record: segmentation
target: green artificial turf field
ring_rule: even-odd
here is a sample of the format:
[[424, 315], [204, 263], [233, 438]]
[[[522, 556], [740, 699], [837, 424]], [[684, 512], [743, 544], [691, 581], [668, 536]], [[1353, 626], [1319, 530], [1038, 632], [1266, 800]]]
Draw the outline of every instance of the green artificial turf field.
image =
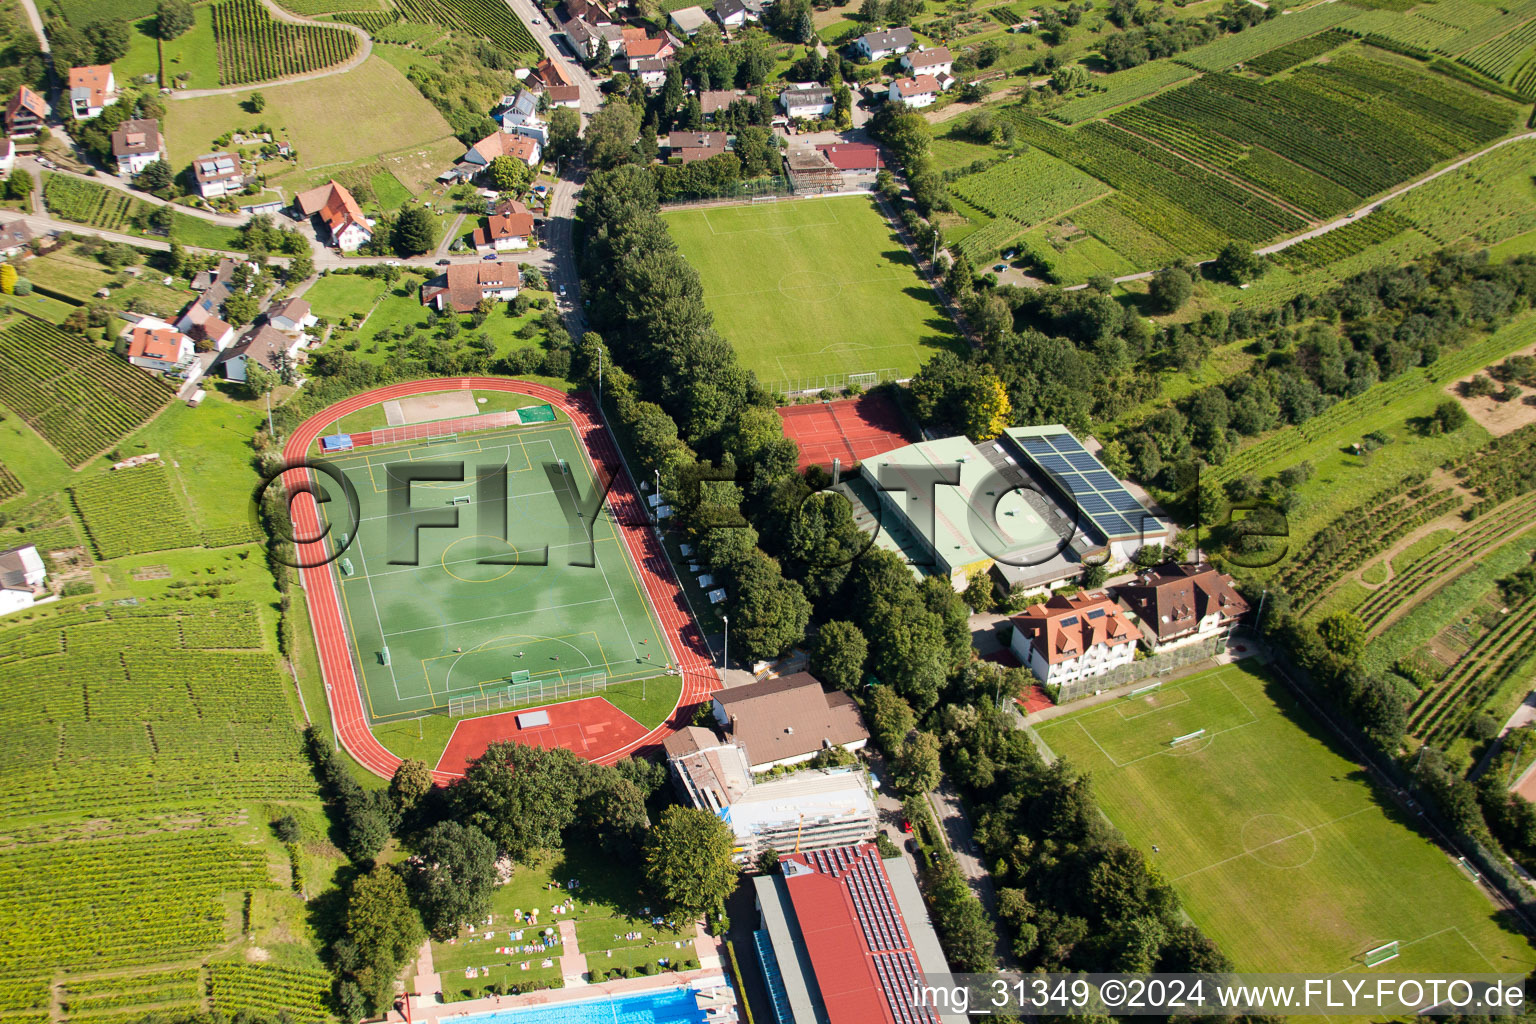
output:
[[[955, 328], [916, 269], [898, 235], [867, 197], [848, 197], [669, 212], [665, 216], [676, 243], [699, 274], [717, 329], [733, 344], [745, 365], [770, 387], [824, 376], [892, 370], [899, 379], [911, 376], [936, 348], [959, 348]], [[811, 379], [805, 388], [823, 386]]]
[[[340, 582], [348, 633], [372, 719], [390, 721], [446, 709], [451, 698], [506, 693], [517, 672], [536, 684], [568, 683], [600, 672], [613, 682], [656, 675], [666, 667], [667, 649], [621, 537], [605, 512], [596, 517], [591, 548], [567, 511], [574, 493], [582, 510], [592, 508], [595, 477], [574, 428], [568, 422], [463, 434], [453, 441], [365, 449], [328, 460], [349, 477], [358, 492], [360, 524], [349, 524], [335, 501], [326, 506], [335, 531], [355, 534], [351, 545], [331, 566]], [[410, 485], [410, 508], [431, 514], [458, 513], [457, 528], [419, 528], [414, 544], [408, 527], [392, 538], [390, 525], [408, 517], [389, 511], [388, 490], [393, 465], [415, 462], [462, 463], [466, 482], [418, 481]], [[505, 535], [490, 502], [482, 502], [476, 478], [503, 466], [506, 471]], [[531, 699], [519, 688], [517, 703], [540, 703], [537, 693]], [[576, 695], [544, 690], [542, 701]], [[459, 496], [470, 496], [469, 504], [451, 504]], [[570, 564], [583, 559], [595, 560], [595, 565]]]
[[[1223, 667], [1041, 724], [1037, 732], [1052, 749], [1089, 772], [1104, 811], [1177, 890], [1191, 918], [1234, 960], [1239, 970], [1332, 972], [1359, 968], [1363, 952], [1397, 939], [1402, 954], [1385, 969], [1402, 974], [1430, 971], [1529, 971], [1536, 958], [1528, 941], [1500, 923], [1496, 908], [1446, 854], [1417, 830], [1415, 819], [1384, 799], [1321, 723], [1264, 670], [1242, 664]], [[1172, 747], [1169, 741], [1200, 729], [1204, 735]]]

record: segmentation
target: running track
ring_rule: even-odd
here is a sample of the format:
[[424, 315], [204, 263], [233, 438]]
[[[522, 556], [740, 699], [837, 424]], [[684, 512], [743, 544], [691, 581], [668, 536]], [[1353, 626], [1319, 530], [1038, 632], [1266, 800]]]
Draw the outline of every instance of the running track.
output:
[[[678, 713], [703, 701], [720, 684], [701, 631], [690, 613], [660, 542], [650, 526], [644, 506], [588, 394], [569, 395], [543, 385], [504, 378], [473, 377], [420, 380], [376, 389], [333, 404], [299, 425], [283, 450], [290, 463], [304, 460], [327, 426], [347, 414], [384, 401], [428, 393], [466, 389], [521, 393], [546, 402], [568, 414], [578, 430], [600, 479], [614, 479], [608, 498], [610, 509], [662, 624], [674, 665], [681, 666], [684, 679], [679, 701], [668, 721], [638, 740], [589, 757], [608, 765], [643, 747], [651, 745], [688, 724], [689, 715]], [[401, 761], [378, 741], [369, 728], [345, 630], [335, 581], [328, 565], [299, 570], [319, 653], [333, 725], [344, 749], [363, 766], [381, 777], [390, 778]], [[317, 505], [308, 493], [293, 498], [291, 512], [296, 537], [320, 537]], [[318, 561], [326, 557], [319, 540], [297, 545], [301, 561]], [[420, 425], [418, 437], [463, 429], [462, 421]], [[458, 776], [434, 771], [435, 780], [444, 785]], [[293, 470], [291, 480], [301, 480], [305, 471]]]

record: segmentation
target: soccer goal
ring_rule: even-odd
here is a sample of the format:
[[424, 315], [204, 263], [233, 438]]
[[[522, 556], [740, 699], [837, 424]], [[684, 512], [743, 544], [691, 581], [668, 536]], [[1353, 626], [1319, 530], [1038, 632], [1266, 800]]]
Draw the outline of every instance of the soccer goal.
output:
[[1132, 690], [1124, 695], [1127, 699], [1132, 698], [1160, 689], [1162, 685], [1161, 680]]
[[1365, 966], [1375, 966], [1393, 959], [1399, 956], [1399, 943], [1396, 939], [1366, 952], [1362, 955], [1361, 960]]
[[450, 444], [457, 441], [457, 433], [451, 433], [440, 435], [432, 436], [422, 439], [420, 443], [424, 446], [432, 446], [444, 444]]
[[457, 496], [452, 498], [450, 504], [455, 506], [462, 505], [468, 505], [471, 501], [471, 497], [467, 495]]
[[1202, 728], [1195, 731], [1173, 738], [1169, 743], [1170, 747], [1175, 747], [1183, 743], [1202, 737], [1206, 734], [1206, 729]]
[[379, 653], [381, 664], [386, 667], [390, 666], [391, 662], [390, 653], [389, 649], [387, 645], [382, 647]]
[[875, 385], [878, 381], [878, 372], [868, 372], [866, 373], [849, 373], [847, 377], [847, 384], [850, 386], [857, 386], [862, 389], [866, 389]]
[[1480, 881], [1481, 875], [1467, 860], [1463, 855], [1456, 858], [1458, 865], [1467, 876], [1474, 882]]

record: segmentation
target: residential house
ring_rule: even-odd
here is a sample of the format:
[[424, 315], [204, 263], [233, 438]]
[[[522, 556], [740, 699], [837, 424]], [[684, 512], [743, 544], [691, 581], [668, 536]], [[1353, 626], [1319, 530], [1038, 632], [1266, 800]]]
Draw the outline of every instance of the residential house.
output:
[[652, 58], [665, 61], [673, 57], [681, 46], [681, 42], [668, 32], [652, 38], [643, 28], [631, 27], [622, 29], [623, 51], [625, 56], [630, 59]]
[[351, 192], [332, 179], [325, 185], [300, 193], [295, 197], [294, 205], [304, 217], [318, 216], [324, 223], [335, 246], [343, 250], [355, 250], [372, 238], [372, 224], [364, 215]]
[[301, 333], [318, 322], [318, 317], [312, 313], [310, 304], [302, 298], [294, 297], [268, 307], [266, 316], [269, 324], [286, 333]]
[[192, 163], [193, 174], [199, 192], [206, 200], [240, 192], [245, 187], [245, 178], [242, 171], [239, 156], [227, 153], [210, 153], [196, 158]]
[[713, 14], [717, 22], [728, 32], [742, 27], [748, 20], [757, 21], [756, 15], [750, 15], [743, 0], [713, 0]]
[[5, 120], [6, 134], [13, 138], [29, 137], [36, 134], [50, 114], [49, 105], [34, 91], [24, 85], [19, 87], [17, 92], [8, 103], [5, 110]]
[[527, 249], [534, 245], [534, 218], [524, 203], [508, 200], [490, 214], [484, 223], [476, 228], [472, 235], [472, 241], [477, 252], [482, 254]]
[[272, 373], [280, 373], [286, 361], [291, 365], [292, 350], [296, 344], [292, 338], [271, 325], [264, 325], [249, 334], [225, 352], [219, 363], [225, 379], [244, 383], [248, 378], [250, 366], [255, 364]]
[[581, 107], [581, 96], [579, 87], [574, 85], [568, 86], [551, 86], [546, 88], [545, 94], [549, 99], [550, 107], [568, 107], [579, 111]]
[[421, 291], [421, 302], [442, 311], [450, 309], [458, 313], [470, 313], [483, 301], [506, 302], [516, 298], [520, 288], [520, 272], [517, 264], [503, 261], [481, 261], [451, 264], [442, 275], [424, 284]]
[[34, 236], [32, 229], [25, 220], [18, 218], [0, 225], [0, 257], [10, 258], [27, 249]]
[[836, 746], [852, 752], [864, 748], [869, 738], [855, 701], [847, 694], [839, 691], [827, 692], [817, 678], [804, 672], [714, 691], [711, 705], [714, 722], [728, 741], [742, 743], [750, 757], [750, 771], [763, 772], [780, 765], [791, 765], [811, 760], [820, 750]]
[[615, 20], [608, 8], [596, 0], [564, 0], [565, 16], [567, 20], [578, 19], [592, 26], [615, 24]]
[[1140, 633], [1121, 608], [1104, 591], [1091, 591], [1065, 596], [1059, 594], [1012, 617], [1013, 633], [1011, 648], [1016, 657], [1044, 683], [1062, 685], [1084, 678], [1102, 675], [1117, 667], [1131, 663]]
[[565, 69], [549, 57], [542, 58], [527, 79], [527, 83], [536, 87], [571, 86], [576, 84]]
[[937, 79], [927, 74], [909, 78], [898, 79], [892, 82], [889, 91], [889, 101], [902, 103], [913, 108], [922, 108], [933, 104], [937, 99], [941, 91]]
[[16, 152], [14, 142], [8, 138], [0, 139], [0, 178], [9, 177], [14, 168]]
[[158, 121], [154, 119], [131, 119], [121, 123], [111, 136], [112, 151], [119, 175], [127, 177], [138, 174], [153, 162], [167, 159], [164, 141], [160, 131]]
[[788, 85], [779, 95], [779, 104], [790, 119], [818, 119], [830, 115], [834, 108], [832, 88], [812, 83]]
[[49, 593], [45, 587], [46, 567], [35, 546], [29, 544], [0, 552], [0, 615], [8, 614], [30, 607]]
[[565, 23], [564, 30], [567, 37], [578, 52], [587, 59], [596, 59], [601, 52], [601, 45], [605, 40], [608, 45], [608, 53], [611, 58], [619, 58], [624, 56], [624, 29], [615, 24], [590, 25], [579, 18]]
[[531, 167], [536, 167], [542, 150], [539, 141], [531, 136], [505, 131], [497, 131], [476, 143], [464, 156], [463, 163], [482, 170], [499, 156], [509, 156], [519, 160]]
[[516, 134], [526, 135], [539, 141], [541, 145], [547, 144], [547, 127], [538, 111], [539, 97], [525, 88], [512, 98], [503, 111], [501, 121], [504, 131]]
[[743, 98], [746, 94], [739, 90], [722, 90], [702, 90], [699, 95], [701, 110], [704, 117], [711, 118], [717, 113], [727, 109], [733, 103]]
[[[213, 347], [221, 350], [226, 347], [231, 339], [225, 337], [227, 325], [218, 317], [223, 303], [233, 292], [228, 282], [216, 280], [186, 308], [176, 323], [176, 329], [198, 340], [209, 341]], [[199, 330], [206, 324], [206, 330]], [[224, 341], [222, 346], [217, 341]]]
[[686, 164], [720, 155], [727, 151], [727, 136], [721, 132], [683, 132], [673, 131], [667, 136], [666, 145], [669, 157], [679, 157], [682, 163]]
[[1134, 581], [1114, 588], [1116, 595], [1141, 621], [1144, 644], [1153, 649], [1171, 648], [1226, 634], [1241, 616], [1249, 610], [1249, 603], [1236, 591], [1232, 577], [1205, 563], [1174, 563], [1170, 562], [1138, 575]]
[[199, 349], [222, 352], [234, 342], [237, 333], [234, 327], [218, 317], [210, 315], [202, 318], [190, 326], [186, 333], [192, 338]]
[[904, 53], [916, 45], [915, 35], [909, 27], [899, 27], [871, 32], [856, 38], [851, 45], [855, 54], [867, 60], [882, 60], [891, 56]]
[[947, 47], [935, 47], [923, 48], [903, 54], [898, 62], [901, 67], [913, 75], [925, 74], [936, 76], [953, 74], [953, 55]]
[[195, 353], [195, 345], [192, 339], [169, 324], [151, 317], [145, 317], [129, 328], [124, 337], [126, 344], [125, 353], [129, 362], [144, 369], [164, 373], [172, 371], [192, 361]]
[[105, 107], [116, 103], [119, 99], [111, 65], [98, 65], [71, 68], [68, 77], [68, 87], [72, 116], [78, 120], [90, 119], [99, 115]]
[[666, 71], [666, 62], [660, 59], [652, 58], [640, 58], [628, 60], [628, 72], [649, 90], [659, 89], [664, 83]]
[[668, 24], [685, 38], [692, 38], [703, 26], [711, 21], [710, 15], [701, 7], [694, 6], [672, 11], [668, 17]]

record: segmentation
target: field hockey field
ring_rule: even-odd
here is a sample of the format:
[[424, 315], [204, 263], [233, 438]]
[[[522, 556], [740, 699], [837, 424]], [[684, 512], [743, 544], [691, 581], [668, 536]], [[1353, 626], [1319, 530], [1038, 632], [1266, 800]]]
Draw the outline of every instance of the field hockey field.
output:
[[[734, 345], [744, 364], [771, 388], [831, 375], [891, 370], [898, 379], [911, 376], [936, 348], [959, 347], [953, 325], [922, 278], [897, 234], [868, 197], [856, 196], [831, 199], [787, 200], [753, 205], [669, 212], [664, 216], [678, 246], [700, 275], [706, 301], [720, 333]], [[801, 386], [820, 387], [814, 380]]]
[[[460, 435], [456, 440], [369, 448], [326, 460], [344, 472], [358, 492], [359, 518], [352, 526], [353, 542], [330, 566], [340, 585], [347, 632], [371, 720], [383, 723], [447, 709], [450, 699], [512, 692], [520, 706], [585, 696], [572, 685], [597, 674], [614, 683], [656, 676], [665, 670], [669, 654], [630, 559], [606, 510], [590, 518], [596, 504], [594, 474], [573, 426], [562, 422]], [[402, 464], [462, 464], [463, 480], [416, 480], [409, 484], [409, 512], [390, 506], [389, 489], [400, 486]], [[349, 532], [333, 502], [326, 504], [335, 532]], [[456, 527], [428, 526], [453, 519]]]
[[[1147, 692], [1043, 723], [1036, 729], [1051, 749], [1088, 771], [1105, 812], [1178, 892], [1190, 916], [1244, 971], [1339, 971], [1361, 968], [1361, 954], [1395, 939], [1402, 954], [1381, 969], [1400, 974], [1434, 971], [1528, 972], [1536, 959], [1529, 942], [1501, 922], [1496, 908], [1450, 858], [1418, 831], [1418, 821], [1383, 798], [1327, 731], [1282, 684], [1244, 663], [1209, 671]], [[1170, 740], [1203, 729], [1202, 736], [1171, 746]]]

